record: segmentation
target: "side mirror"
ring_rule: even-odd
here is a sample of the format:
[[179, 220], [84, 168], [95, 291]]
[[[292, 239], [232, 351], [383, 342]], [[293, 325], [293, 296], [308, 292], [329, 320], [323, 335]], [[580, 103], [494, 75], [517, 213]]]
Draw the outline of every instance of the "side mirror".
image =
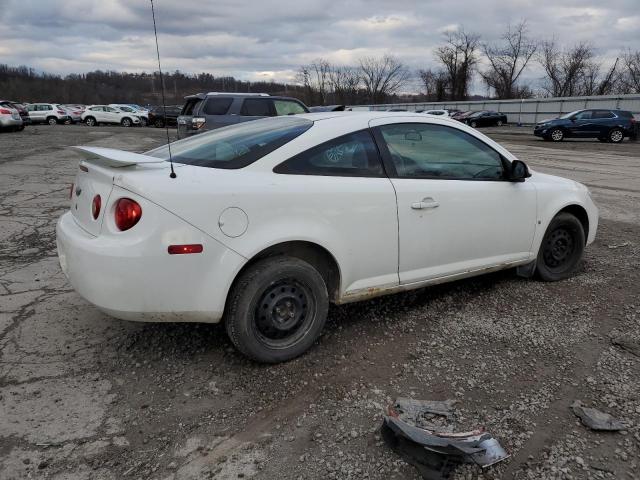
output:
[[511, 164], [511, 169], [510, 173], [509, 180], [513, 182], [524, 182], [527, 177], [528, 179], [531, 175], [527, 166], [525, 163], [519, 160], [514, 160]]
[[422, 141], [422, 135], [418, 132], [407, 132], [404, 137], [405, 140], [410, 141]]

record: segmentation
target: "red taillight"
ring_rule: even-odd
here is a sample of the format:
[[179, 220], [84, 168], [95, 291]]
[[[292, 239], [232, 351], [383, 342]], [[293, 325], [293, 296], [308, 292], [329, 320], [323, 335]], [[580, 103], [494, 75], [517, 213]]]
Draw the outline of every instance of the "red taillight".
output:
[[172, 255], [175, 254], [184, 254], [201, 253], [203, 250], [203, 245], [199, 244], [187, 244], [185, 245], [170, 245], [168, 248], [168, 253]]
[[70, 186], [69, 195], [69, 199], [71, 199], [73, 198], [74, 184], [75, 183], [71, 183]]
[[142, 210], [139, 204], [134, 200], [127, 198], [121, 198], [116, 202], [115, 209], [115, 222], [118, 229], [124, 231], [133, 227], [140, 219], [142, 214]]
[[56, 112], [60, 115], [64, 115], [67, 113], [64, 111], [59, 110]]
[[92, 206], [92, 215], [95, 221], [96, 218], [97, 219], [100, 213], [101, 207], [101, 199], [100, 195], [95, 195], [93, 199]]
[[11, 110], [6, 109], [2, 108], [0, 108], [0, 114], [10, 114], [12, 113]]

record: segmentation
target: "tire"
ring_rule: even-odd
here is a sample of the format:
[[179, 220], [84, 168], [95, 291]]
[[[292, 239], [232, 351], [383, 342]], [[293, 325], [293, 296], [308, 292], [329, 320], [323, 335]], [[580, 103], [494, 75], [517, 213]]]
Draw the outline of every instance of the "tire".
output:
[[621, 129], [617, 128], [613, 128], [615, 129], [610, 130], [607, 137], [608, 141], [612, 143], [620, 143], [623, 141], [624, 137], [624, 133]]
[[228, 336], [237, 349], [246, 356], [259, 362], [270, 363], [284, 362], [300, 355], [310, 348], [319, 336], [325, 324], [329, 304], [326, 283], [316, 269], [306, 262], [292, 257], [272, 257], [257, 262], [240, 276], [235, 283], [229, 296], [225, 316], [225, 325]]
[[164, 126], [164, 121], [160, 118], [159, 118], [154, 121], [154, 126], [157, 128], [163, 128]]
[[550, 223], [544, 236], [539, 250], [536, 262], [536, 270], [539, 277], [542, 281], [557, 281], [565, 279], [574, 274], [578, 268], [582, 259], [586, 240], [583, 227], [579, 220], [573, 215], [568, 213], [559, 213]]
[[57, 125], [58, 121], [56, 117], [48, 117], [46, 120], [46, 122], [50, 125]]
[[496, 124], [499, 127], [501, 127], [503, 124], [502, 120], [498, 120]]
[[131, 127], [132, 125], [132, 120], [126, 117], [121, 120], [121, 125], [124, 127]]
[[140, 117], [140, 126], [142, 127], [146, 127], [148, 123], [146, 119], [142, 117]]
[[90, 127], [96, 126], [97, 124], [97, 123], [94, 117], [86, 117], [85, 122], [86, 125]]
[[476, 128], [477, 127], [477, 123], [475, 121], [471, 121], [473, 122], [470, 122], [470, 126], [473, 128]]
[[549, 135], [551, 140], [555, 142], [558, 142], [563, 140], [565, 135], [563, 130], [559, 128], [556, 128], [551, 131]]

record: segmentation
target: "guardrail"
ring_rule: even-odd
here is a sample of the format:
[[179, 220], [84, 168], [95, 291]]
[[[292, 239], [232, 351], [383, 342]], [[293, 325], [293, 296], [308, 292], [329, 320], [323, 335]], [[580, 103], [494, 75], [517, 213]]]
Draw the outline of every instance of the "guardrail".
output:
[[492, 110], [507, 114], [508, 123], [534, 124], [542, 120], [553, 118], [577, 110], [591, 108], [616, 109], [629, 110], [638, 118], [640, 114], [640, 95], [636, 94], [629, 95], [592, 96], [574, 97], [561, 97], [526, 99], [465, 101], [405, 103], [369, 105], [356, 105], [349, 107], [355, 110], [387, 110], [391, 108], [404, 109], [408, 111], [446, 109], [473, 110]]

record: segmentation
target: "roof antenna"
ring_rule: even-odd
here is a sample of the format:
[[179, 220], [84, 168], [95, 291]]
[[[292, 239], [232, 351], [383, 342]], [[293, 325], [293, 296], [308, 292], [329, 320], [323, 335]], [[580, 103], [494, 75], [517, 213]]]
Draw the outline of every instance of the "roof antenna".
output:
[[177, 176], [174, 170], [174, 166], [173, 166], [170, 137], [168, 123], [166, 120], [166, 108], [165, 93], [163, 76], [161, 67], [159, 50], [157, 33], [155, 15], [153, 0], [150, 0], [152, 12], [154, 31], [158, 63], [159, 73], [161, 84], [161, 90], [163, 109], [163, 113], [165, 121], [165, 125], [170, 164], [171, 169], [170, 178], [176, 178]]

